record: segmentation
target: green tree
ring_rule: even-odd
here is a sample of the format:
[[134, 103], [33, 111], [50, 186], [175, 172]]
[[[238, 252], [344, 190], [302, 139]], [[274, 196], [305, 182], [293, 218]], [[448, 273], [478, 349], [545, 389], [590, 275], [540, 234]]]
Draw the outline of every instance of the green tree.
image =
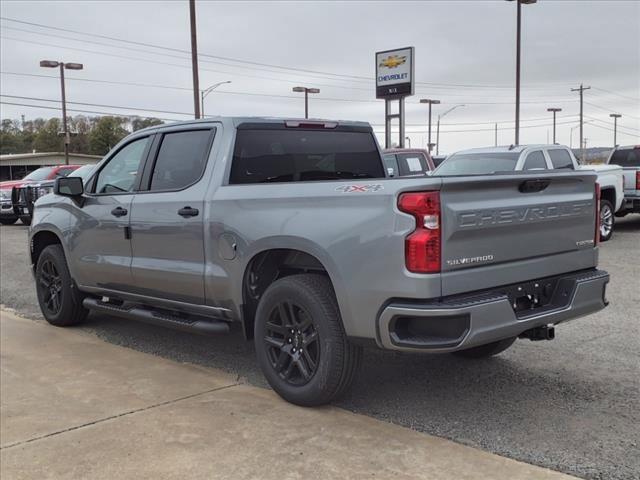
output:
[[146, 118], [138, 117], [132, 117], [131, 122], [132, 129], [134, 132], [138, 130], [152, 126], [161, 125], [165, 122], [157, 118], [150, 117]]
[[87, 116], [78, 115], [69, 120], [69, 129], [72, 133], [70, 147], [70, 151], [76, 153], [82, 153], [86, 154], [90, 152], [89, 141], [89, 137], [92, 127], [92, 121]]
[[128, 134], [127, 130], [122, 126], [126, 123], [126, 118], [107, 116], [98, 119], [94, 127], [89, 135], [89, 149], [91, 154], [104, 155], [124, 137]]
[[33, 148], [39, 152], [62, 152], [64, 149], [64, 140], [61, 134], [61, 121], [55, 117], [42, 123], [38, 122], [38, 125], [43, 125], [37, 129], [33, 143]]
[[24, 147], [21, 132], [17, 121], [9, 119], [3, 119], [1, 123], [0, 136], [0, 154], [7, 154], [22, 153]]

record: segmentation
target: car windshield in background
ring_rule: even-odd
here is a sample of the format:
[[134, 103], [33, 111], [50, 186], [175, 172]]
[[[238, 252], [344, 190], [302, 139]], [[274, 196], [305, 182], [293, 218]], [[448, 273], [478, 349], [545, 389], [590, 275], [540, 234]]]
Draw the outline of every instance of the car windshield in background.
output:
[[39, 181], [46, 180], [51, 173], [55, 167], [44, 167], [36, 170], [32, 172], [23, 178], [23, 180], [35, 181]]
[[75, 170], [68, 175], [70, 177], [80, 177], [84, 180], [86, 180], [95, 167], [94, 165], [85, 165]]
[[491, 174], [497, 172], [514, 171], [519, 157], [519, 152], [499, 152], [497, 153], [478, 153], [456, 154], [449, 156], [434, 172], [433, 176], [477, 175], [484, 174]]
[[609, 163], [609, 164], [622, 166], [623, 167], [640, 167], [640, 148], [626, 148], [624, 149], [619, 149], [615, 151]]
[[237, 133], [230, 179], [231, 184], [265, 183], [272, 182], [296, 182], [347, 179], [385, 178], [382, 160], [372, 133], [352, 131], [293, 129], [257, 129], [239, 129]]

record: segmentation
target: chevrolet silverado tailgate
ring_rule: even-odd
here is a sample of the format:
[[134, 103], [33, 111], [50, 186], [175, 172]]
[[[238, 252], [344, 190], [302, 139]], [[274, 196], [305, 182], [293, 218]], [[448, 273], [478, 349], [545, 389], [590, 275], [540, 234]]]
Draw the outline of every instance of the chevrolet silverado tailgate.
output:
[[494, 175], [443, 177], [441, 191], [442, 239], [442, 295], [452, 295], [594, 267], [597, 262], [597, 250], [594, 246], [595, 220], [595, 174], [591, 172], [520, 172]]

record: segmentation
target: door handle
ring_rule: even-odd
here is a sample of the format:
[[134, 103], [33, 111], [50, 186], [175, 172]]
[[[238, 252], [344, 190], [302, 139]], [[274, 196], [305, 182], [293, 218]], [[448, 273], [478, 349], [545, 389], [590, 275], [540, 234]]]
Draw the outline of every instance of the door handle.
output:
[[199, 210], [191, 207], [190, 206], [186, 206], [177, 211], [179, 215], [185, 218], [190, 217], [194, 217], [198, 215], [199, 214]]
[[111, 212], [111, 214], [117, 217], [120, 217], [128, 214], [128, 210], [122, 207], [115, 207]]

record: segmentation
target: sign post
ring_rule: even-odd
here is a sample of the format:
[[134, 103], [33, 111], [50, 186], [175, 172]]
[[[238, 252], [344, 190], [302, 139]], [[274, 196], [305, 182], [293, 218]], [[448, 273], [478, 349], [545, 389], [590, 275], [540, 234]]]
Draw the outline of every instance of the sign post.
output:
[[[394, 118], [399, 118], [399, 146], [404, 149], [405, 137], [405, 97], [414, 95], [414, 47], [406, 47], [398, 49], [376, 52], [375, 56], [376, 62], [376, 98], [385, 100], [385, 148], [391, 148], [391, 123]], [[392, 113], [392, 105], [394, 100], [398, 100], [398, 113]]]

